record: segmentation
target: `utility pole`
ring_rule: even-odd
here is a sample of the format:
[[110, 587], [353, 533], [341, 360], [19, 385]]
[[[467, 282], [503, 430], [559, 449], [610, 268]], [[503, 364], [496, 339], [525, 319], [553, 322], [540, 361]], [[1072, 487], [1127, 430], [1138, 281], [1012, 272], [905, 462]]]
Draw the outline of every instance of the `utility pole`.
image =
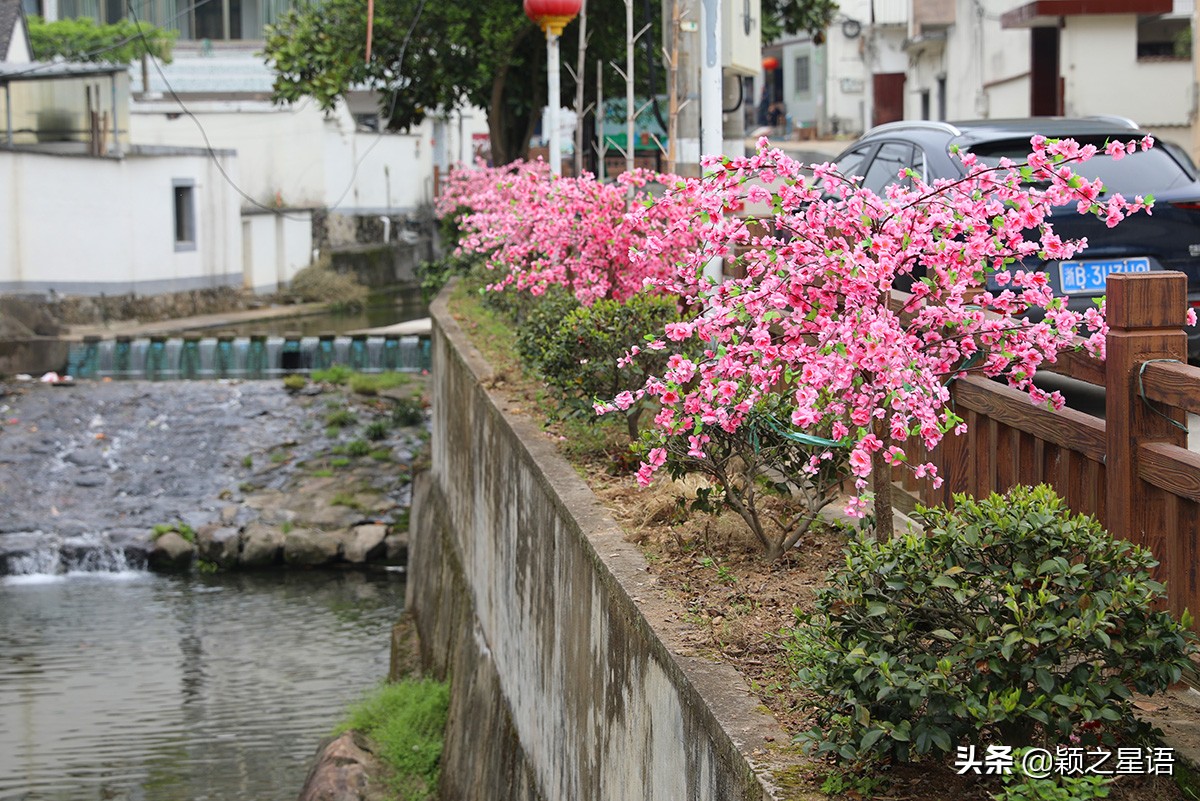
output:
[[[700, 143], [701, 157], [723, 154], [723, 95], [720, 0], [703, 0], [702, 17], [703, 58], [701, 72], [701, 110]], [[722, 281], [723, 266], [721, 258], [713, 258], [704, 266], [704, 273], [714, 284]]]
[[584, 119], [587, 111], [583, 108], [584, 92], [585, 61], [587, 45], [587, 0], [582, 0], [579, 18], [580, 23], [576, 73], [575, 75], [576, 87], [575, 105], [576, 113], [576, 123], [574, 139], [575, 144], [574, 173], [577, 178], [583, 173]]

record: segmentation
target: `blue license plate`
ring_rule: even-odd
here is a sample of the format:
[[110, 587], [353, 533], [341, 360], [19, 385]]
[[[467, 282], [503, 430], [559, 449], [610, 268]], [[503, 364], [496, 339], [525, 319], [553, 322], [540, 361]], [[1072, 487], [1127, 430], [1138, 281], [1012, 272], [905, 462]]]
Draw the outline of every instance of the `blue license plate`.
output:
[[1094, 292], [1104, 292], [1107, 274], [1123, 272], [1149, 272], [1151, 268], [1149, 259], [1145, 257], [1130, 257], [1124, 258], [1064, 261], [1059, 264], [1062, 293], [1067, 294]]

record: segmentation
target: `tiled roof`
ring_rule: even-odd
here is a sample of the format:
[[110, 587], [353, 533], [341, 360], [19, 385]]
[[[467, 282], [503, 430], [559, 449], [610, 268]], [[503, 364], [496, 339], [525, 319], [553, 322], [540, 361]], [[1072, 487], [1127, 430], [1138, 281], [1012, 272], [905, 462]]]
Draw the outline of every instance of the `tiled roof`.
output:
[[17, 25], [22, 24], [21, 0], [0, 0], [0, 63], [4, 60], [7, 56], [13, 33]]
[[118, 74], [126, 71], [126, 67], [119, 65], [64, 62], [0, 63], [0, 84], [26, 80], [42, 80], [56, 78], [67, 78], [92, 75]]

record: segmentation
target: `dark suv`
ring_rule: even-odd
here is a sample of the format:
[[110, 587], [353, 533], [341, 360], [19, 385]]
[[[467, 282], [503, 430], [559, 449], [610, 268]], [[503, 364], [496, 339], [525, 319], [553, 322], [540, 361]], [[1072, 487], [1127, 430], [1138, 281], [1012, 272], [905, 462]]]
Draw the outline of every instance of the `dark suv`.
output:
[[[901, 168], [911, 167], [930, 183], [939, 178], [957, 178], [966, 174], [961, 161], [949, 152], [952, 145], [975, 154], [982, 163], [996, 165], [1003, 156], [1019, 163], [1029, 153], [1032, 135], [1071, 139], [1102, 149], [1093, 159], [1072, 167], [1089, 179], [1101, 178], [1107, 192], [1118, 192], [1130, 200], [1136, 195], [1154, 195], [1153, 215], [1138, 212], [1111, 229], [1094, 216], [1077, 214], [1073, 207], [1052, 216], [1057, 234], [1064, 238], [1087, 238], [1089, 246], [1070, 261], [1044, 262], [1033, 266], [1045, 270], [1056, 295], [1067, 295], [1070, 308], [1080, 310], [1091, 306], [1093, 297], [1104, 294], [1105, 277], [1112, 272], [1138, 272], [1167, 269], [1187, 274], [1190, 305], [1200, 307], [1200, 187], [1194, 166], [1180, 147], [1158, 145], [1117, 160], [1103, 154], [1103, 146], [1110, 140], [1140, 139], [1147, 133], [1125, 118], [1095, 117], [1078, 119], [1060, 118], [1001, 119], [951, 123], [911, 121], [889, 123], [873, 128], [835, 159], [842, 174], [863, 176], [863, 185], [882, 196]], [[1187, 328], [1189, 358], [1200, 359], [1200, 329]]]

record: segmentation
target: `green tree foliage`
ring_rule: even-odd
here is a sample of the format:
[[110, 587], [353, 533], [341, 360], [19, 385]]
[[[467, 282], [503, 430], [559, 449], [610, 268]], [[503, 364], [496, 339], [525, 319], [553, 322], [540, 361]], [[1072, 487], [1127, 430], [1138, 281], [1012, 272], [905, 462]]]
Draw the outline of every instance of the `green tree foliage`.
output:
[[839, 7], [835, 0], [762, 0], [763, 34], [764, 42], [768, 43], [776, 40], [784, 34], [808, 33], [815, 36], [823, 32], [831, 23]]
[[[545, 40], [540, 30], [524, 15], [521, 4], [505, 0], [484, 0], [469, 5], [425, 2], [415, 27], [420, 0], [380, 0], [376, 3], [371, 63], [365, 63], [366, 21], [365, 6], [357, 0], [328, 0], [318, 6], [292, 10], [267, 29], [264, 55], [276, 74], [274, 94], [276, 101], [291, 103], [311, 95], [323, 109], [330, 109], [350, 87], [365, 86], [383, 92], [383, 112], [390, 111], [389, 128], [403, 130], [421, 122], [428, 113], [471, 105], [487, 109], [493, 158], [499, 164], [525, 155], [545, 99]], [[590, 100], [595, 91], [594, 60], [623, 58], [624, 6], [619, 4], [598, 4], [589, 13], [589, 61], [584, 83]], [[561, 39], [562, 54], [576, 53], [578, 23], [570, 24]], [[564, 73], [562, 102], [573, 103], [574, 82]]]
[[[514, 0], [483, 0], [468, 4], [425, 2], [418, 0], [377, 0], [371, 62], [365, 61], [366, 23], [365, 5], [358, 0], [327, 0], [320, 4], [291, 10], [266, 29], [264, 56], [276, 73], [273, 95], [278, 102], [293, 103], [310, 96], [327, 111], [352, 87], [368, 87], [383, 93], [382, 106], [390, 129], [407, 130], [433, 112], [473, 105], [487, 110], [493, 160], [499, 164], [524, 156], [546, 98], [545, 38]], [[595, 101], [596, 61], [625, 63], [625, 4], [592, 2], [588, 9], [588, 53], [584, 77], [585, 105]], [[823, 30], [837, 8], [833, 0], [765, 0], [766, 29], [777, 31]], [[575, 21], [566, 27], [560, 44], [564, 62], [574, 64], [579, 26]], [[635, 71], [641, 96], [651, 92], [644, 50], [639, 47]], [[575, 82], [564, 68], [561, 103], [568, 107], [574, 104]], [[661, 41], [659, 1], [649, 3], [654, 29], [645, 35], [653, 42]], [[655, 91], [663, 94], [666, 71], [658, 64]], [[635, 27], [643, 25], [640, 2]]]
[[48, 22], [37, 16], [31, 16], [27, 19], [32, 52], [34, 59], [46, 61], [59, 56], [69, 61], [97, 62], [127, 65], [142, 57], [144, 52], [166, 63], [171, 63], [174, 42], [178, 35], [177, 31], [165, 30], [147, 23], [138, 23], [125, 19], [113, 24], [98, 24], [92, 18], [75, 18]]

